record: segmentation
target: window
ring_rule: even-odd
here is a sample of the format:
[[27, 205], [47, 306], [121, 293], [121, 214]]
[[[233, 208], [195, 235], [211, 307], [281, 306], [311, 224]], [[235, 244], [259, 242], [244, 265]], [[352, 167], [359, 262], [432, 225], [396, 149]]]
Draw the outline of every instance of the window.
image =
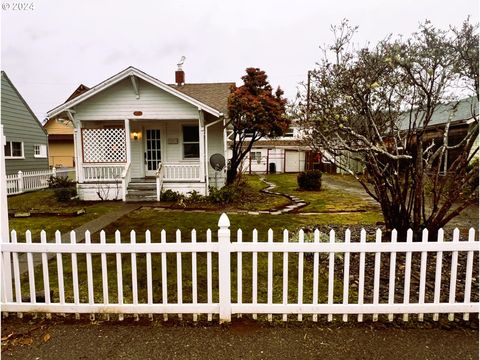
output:
[[5, 147], [5, 158], [24, 158], [23, 149], [23, 142], [7, 141]]
[[183, 126], [183, 155], [184, 159], [194, 159], [199, 158], [199, 126]]
[[47, 149], [46, 145], [42, 144], [35, 144], [34, 147], [34, 157], [37, 158], [46, 158], [47, 156]]
[[257, 161], [258, 164], [262, 163], [261, 162], [262, 155], [260, 151], [252, 151], [251, 154], [251, 160], [253, 161]]
[[284, 133], [283, 137], [294, 137], [294, 129], [292, 128], [288, 128], [288, 130]]

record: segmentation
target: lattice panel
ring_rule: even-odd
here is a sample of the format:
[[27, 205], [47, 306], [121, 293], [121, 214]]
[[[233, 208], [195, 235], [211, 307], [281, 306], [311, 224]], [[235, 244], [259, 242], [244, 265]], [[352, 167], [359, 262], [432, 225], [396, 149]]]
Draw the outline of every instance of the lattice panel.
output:
[[82, 129], [83, 161], [85, 163], [126, 162], [126, 138], [125, 129], [121, 128], [110, 128], [106, 129]]

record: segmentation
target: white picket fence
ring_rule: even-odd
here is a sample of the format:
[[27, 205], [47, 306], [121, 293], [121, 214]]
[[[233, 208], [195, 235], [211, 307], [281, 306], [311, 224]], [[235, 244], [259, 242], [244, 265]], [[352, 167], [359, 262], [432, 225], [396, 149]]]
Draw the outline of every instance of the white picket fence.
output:
[[7, 189], [7, 194], [12, 195], [19, 194], [24, 192], [36, 190], [48, 187], [48, 180], [50, 176], [57, 176], [57, 172], [60, 172], [55, 168], [47, 170], [31, 171], [26, 171], [24, 172], [20, 171], [16, 174], [6, 175]]
[[[117, 230], [114, 239], [107, 240], [105, 232], [100, 232], [98, 242], [94, 242], [91, 234], [87, 230], [84, 243], [77, 243], [75, 233], [71, 231], [69, 242], [62, 242], [61, 235], [57, 230], [53, 243], [48, 241], [45, 232], [41, 233], [40, 242], [33, 241], [29, 231], [23, 243], [12, 230], [10, 242], [1, 244], [2, 295], [1, 304], [3, 312], [85, 313], [118, 314], [121, 320], [124, 314], [162, 314], [166, 320], [169, 314], [193, 314], [194, 322], [204, 313], [209, 321], [216, 313], [221, 323], [230, 321], [232, 315], [253, 314], [253, 318], [262, 313], [271, 321], [274, 315], [286, 321], [294, 315], [300, 322], [307, 313], [316, 322], [319, 315], [326, 315], [330, 322], [335, 315], [341, 315], [344, 322], [356, 314], [357, 321], [363, 321], [364, 314], [371, 314], [375, 322], [381, 314], [387, 314], [391, 322], [396, 314], [401, 314], [406, 322], [412, 313], [422, 322], [425, 314], [433, 314], [433, 320], [438, 320], [440, 314], [447, 314], [452, 321], [455, 313], [461, 313], [466, 321], [471, 313], [479, 312], [478, 268], [479, 241], [475, 239], [475, 229], [470, 229], [467, 241], [461, 240], [459, 229], [454, 230], [452, 241], [444, 241], [444, 230], [439, 230], [437, 242], [428, 241], [428, 232], [424, 230], [422, 242], [413, 242], [410, 230], [404, 243], [397, 241], [397, 232], [393, 232], [390, 241], [382, 241], [382, 233], [377, 229], [375, 241], [367, 241], [367, 233], [362, 229], [358, 242], [348, 229], [340, 239], [333, 230], [326, 236], [316, 230], [311, 238], [301, 230], [296, 237], [284, 231], [280, 239], [274, 239], [273, 230], [268, 230], [266, 241], [259, 241], [259, 234], [255, 229], [247, 240], [239, 229], [235, 241], [231, 240], [229, 218], [223, 213], [218, 224], [217, 242], [212, 240], [212, 231], [208, 230], [205, 237], [197, 241], [197, 232], [192, 230], [189, 241], [182, 241], [182, 234], [177, 230], [174, 242], [162, 231], [158, 239], [153, 239], [150, 230], [138, 235], [132, 231], [128, 242], [122, 242], [121, 235]], [[414, 286], [412, 279], [420, 280]], [[38, 288], [43, 293], [40, 300]]]

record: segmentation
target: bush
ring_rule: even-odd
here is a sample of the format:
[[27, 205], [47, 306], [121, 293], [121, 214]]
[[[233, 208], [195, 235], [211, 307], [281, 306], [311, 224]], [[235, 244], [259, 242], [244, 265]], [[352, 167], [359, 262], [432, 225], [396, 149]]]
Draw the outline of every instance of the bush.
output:
[[317, 191], [321, 189], [321, 179], [322, 173], [318, 170], [310, 170], [308, 171], [299, 173], [297, 177], [297, 180], [299, 189], [303, 190], [312, 191]]
[[50, 176], [48, 182], [49, 188], [54, 190], [55, 197], [57, 201], [61, 202], [65, 202], [69, 201], [77, 195], [76, 186], [76, 182], [72, 180], [67, 177], [58, 177]]
[[209, 194], [207, 198], [211, 203], [218, 204], [229, 204], [235, 202], [239, 197], [241, 192], [239, 190], [237, 186], [233, 185], [229, 185], [219, 189], [212, 187], [209, 188]]
[[176, 202], [184, 199], [185, 197], [184, 195], [178, 192], [173, 191], [169, 189], [161, 193], [161, 199], [162, 201], [171, 202]]
[[189, 192], [188, 193], [188, 197], [185, 199], [190, 203], [203, 203], [205, 200], [205, 196], [201, 195], [198, 191], [194, 190]]

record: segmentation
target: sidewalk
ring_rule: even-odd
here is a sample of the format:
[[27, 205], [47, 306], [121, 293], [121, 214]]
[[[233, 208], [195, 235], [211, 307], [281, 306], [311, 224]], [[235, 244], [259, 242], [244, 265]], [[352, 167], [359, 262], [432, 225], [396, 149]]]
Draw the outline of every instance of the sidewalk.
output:
[[10, 317], [2, 322], [2, 338], [10, 336], [8, 340], [2, 341], [2, 359], [146, 359], [276, 359], [431, 359], [478, 359], [478, 330], [455, 327], [449, 329], [437, 324], [406, 323], [390, 324], [381, 323], [321, 324], [306, 323], [298, 324], [294, 322], [269, 324], [250, 320], [235, 319], [232, 324], [225, 326], [208, 323], [198, 324], [141, 320], [137, 323], [129, 319], [123, 322], [99, 322], [91, 323], [67, 320], [29, 322]]

